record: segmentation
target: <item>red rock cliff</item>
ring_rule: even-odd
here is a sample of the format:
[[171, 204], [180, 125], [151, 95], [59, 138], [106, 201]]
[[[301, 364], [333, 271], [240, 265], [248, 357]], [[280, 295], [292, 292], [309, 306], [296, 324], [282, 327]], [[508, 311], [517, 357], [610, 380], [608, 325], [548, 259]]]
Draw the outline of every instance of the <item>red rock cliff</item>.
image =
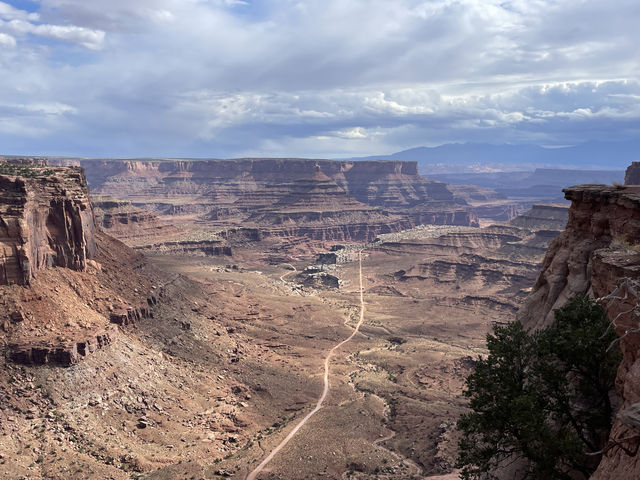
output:
[[87, 185], [82, 168], [55, 167], [0, 163], [0, 284], [28, 284], [39, 269], [56, 266], [82, 270], [86, 267], [86, 260], [95, 254], [94, 223]]
[[238, 226], [262, 229], [265, 236], [302, 237], [316, 241], [371, 241], [377, 234], [391, 232], [421, 224], [445, 224], [478, 226], [477, 214], [462, 200], [456, 199], [445, 183], [429, 181], [418, 174], [416, 162], [387, 161], [367, 161], [357, 162], [290, 158], [244, 159], [227, 160], [191, 160], [169, 159], [141, 160], [78, 160], [86, 172], [93, 194], [107, 195], [131, 202], [171, 223], [190, 225], [195, 219], [199, 222], [226, 226]]
[[[640, 252], [637, 247], [640, 242], [640, 186], [581, 185], [565, 189], [565, 197], [572, 202], [566, 229], [550, 245], [541, 271], [531, 294], [518, 314], [519, 318], [527, 328], [533, 329], [548, 325], [553, 319], [553, 310], [561, 306], [573, 295], [588, 292], [598, 299], [613, 293], [626, 279], [640, 280]], [[638, 298], [630, 294], [626, 299], [605, 300], [603, 304], [621, 339], [620, 343], [623, 359], [617, 375], [616, 390], [621, 399], [621, 411], [640, 401], [640, 333], [624, 335], [627, 330], [640, 327], [638, 319], [633, 310], [637, 310]], [[622, 448], [614, 447], [606, 452], [593, 478], [598, 479], [623, 479], [640, 478], [640, 457], [628, 455]], [[640, 432], [634, 432], [617, 420], [611, 432], [609, 445]], [[635, 448], [630, 443], [624, 447]]]

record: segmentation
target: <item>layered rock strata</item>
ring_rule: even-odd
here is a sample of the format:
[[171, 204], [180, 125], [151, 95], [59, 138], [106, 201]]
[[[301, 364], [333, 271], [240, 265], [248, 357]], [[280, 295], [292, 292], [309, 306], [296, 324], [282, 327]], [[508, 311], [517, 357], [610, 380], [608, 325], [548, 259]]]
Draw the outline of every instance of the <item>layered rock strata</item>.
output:
[[531, 209], [526, 212], [521, 213], [518, 217], [511, 220], [510, 224], [520, 227], [526, 228], [533, 227], [537, 230], [550, 230], [561, 231], [565, 228], [568, 218], [568, 209], [569, 205], [551, 204], [534, 204]]
[[175, 240], [153, 243], [147, 243], [143, 245], [138, 245], [134, 247], [137, 250], [143, 252], [169, 254], [203, 256], [232, 256], [233, 252], [232, 247], [219, 239], [212, 240]]
[[378, 234], [398, 230], [411, 226], [407, 220], [376, 207], [360, 202], [350, 195], [332, 179], [320, 171], [320, 166], [314, 166], [315, 171], [307, 177], [274, 186], [284, 193], [274, 204], [258, 210], [249, 216], [248, 222], [265, 226], [261, 229], [266, 236], [306, 237], [312, 240], [329, 241], [360, 240], [370, 241]]
[[565, 197], [572, 202], [566, 229], [550, 246], [544, 261], [541, 272], [525, 305], [519, 314], [520, 320], [531, 329], [549, 325], [554, 317], [553, 311], [563, 305], [572, 296], [589, 291], [592, 284], [592, 258], [595, 251], [617, 245], [634, 244], [640, 242], [640, 186], [616, 187], [601, 185], [583, 185], [564, 189]]
[[[526, 297], [549, 244], [559, 233], [567, 218], [567, 209], [541, 205], [526, 212], [507, 223], [481, 228], [460, 228], [438, 235], [438, 227], [432, 227], [434, 231], [421, 228], [395, 235], [383, 235], [380, 242], [369, 249], [391, 256], [415, 258], [415, 262], [408, 267], [399, 268], [392, 274], [396, 287], [410, 288], [418, 284], [422, 290], [436, 292], [453, 288], [456, 292], [455, 302], [471, 306], [480, 304], [503, 311], [516, 312]], [[562, 223], [562, 212], [566, 216]], [[552, 230], [554, 223], [558, 228]]]
[[493, 223], [497, 221], [509, 221], [527, 210], [532, 205], [527, 201], [515, 201], [491, 189], [480, 187], [473, 185], [448, 185], [448, 189], [452, 191], [455, 197], [463, 200], [472, 207], [480, 219], [488, 223]]
[[153, 314], [149, 308], [157, 304], [157, 299], [153, 296], [147, 299], [147, 305], [135, 307], [127, 306], [120, 306], [110, 313], [109, 317], [109, 321], [114, 324], [118, 325], [122, 327], [125, 326], [134, 325], [144, 319], [153, 318]]
[[[96, 229], [88, 188], [82, 169], [78, 167], [54, 167], [36, 164], [26, 159], [13, 159], [14, 163], [0, 163], [0, 297], [0, 323], [3, 332], [0, 342], [6, 349], [8, 360], [21, 364], [71, 366], [98, 350], [113, 344], [118, 337], [118, 323], [122, 326], [152, 316], [150, 309], [158, 302], [154, 295], [148, 295], [148, 281], [134, 272], [142, 257], [124, 245]], [[125, 309], [123, 322], [114, 305], [141, 305], [135, 308]]]
[[78, 363], [86, 356], [117, 341], [119, 331], [116, 324], [94, 332], [83, 338], [72, 340], [60, 340], [52, 342], [44, 341], [29, 342], [10, 344], [9, 349], [9, 355], [11, 360], [16, 363], [31, 365], [50, 365], [67, 367]]
[[441, 224], [477, 225], [477, 216], [464, 200], [456, 198], [445, 184], [428, 180], [418, 175], [416, 162], [381, 161], [377, 162], [349, 162], [301, 159], [238, 159], [234, 160], [79, 160], [94, 192], [127, 200], [156, 214], [163, 220], [182, 224], [205, 223], [224, 227], [239, 226], [260, 229], [265, 237], [290, 238], [298, 236], [315, 241], [368, 241], [380, 233], [393, 232], [422, 223]]
[[88, 190], [82, 170], [78, 168], [65, 168], [36, 165], [0, 163], [0, 284], [14, 283], [28, 285], [38, 270], [54, 266], [85, 270], [87, 260], [95, 254], [95, 228]]
[[124, 241], [135, 244], [148, 238], [153, 239], [159, 237], [168, 236], [178, 233], [176, 228], [161, 221], [152, 212], [133, 206], [131, 202], [110, 198], [98, 197], [93, 199], [92, 203], [96, 224], [99, 228], [111, 235]]
[[[533, 290], [517, 316], [527, 328], [534, 329], [549, 325], [553, 320], [553, 311], [563, 305], [572, 296], [582, 293], [589, 293], [597, 298], [603, 298], [602, 302], [617, 332], [621, 336], [620, 345], [623, 357], [616, 380], [616, 390], [621, 399], [620, 412], [640, 402], [640, 337], [639, 333], [637, 283], [640, 279], [640, 254], [637, 246], [640, 242], [640, 186], [579, 185], [564, 190], [566, 198], [572, 202], [566, 230], [552, 242]], [[637, 478], [640, 474], [639, 457], [629, 454], [640, 445], [640, 432], [617, 420], [614, 424], [603, 458], [593, 478], [604, 479]], [[635, 167], [627, 172], [627, 181], [634, 181]]]

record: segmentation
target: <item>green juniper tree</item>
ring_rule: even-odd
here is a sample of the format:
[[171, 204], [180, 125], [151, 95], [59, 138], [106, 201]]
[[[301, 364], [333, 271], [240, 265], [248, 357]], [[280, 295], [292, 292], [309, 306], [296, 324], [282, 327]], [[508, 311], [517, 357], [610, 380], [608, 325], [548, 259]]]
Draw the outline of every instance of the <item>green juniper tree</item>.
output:
[[587, 454], [601, 450], [611, 426], [612, 409], [609, 398], [620, 359], [618, 348], [608, 348], [617, 337], [603, 309], [583, 294], [573, 298], [563, 307], [555, 311], [555, 321], [553, 325], [533, 333], [528, 333], [519, 322], [497, 327], [487, 337], [488, 357], [478, 360], [474, 371], [467, 379], [464, 395], [469, 398], [471, 411], [460, 418], [458, 428], [461, 432], [457, 465], [465, 479], [490, 478], [493, 470], [510, 462], [524, 460], [527, 469], [526, 477], [538, 479], [574, 479], [578, 476], [588, 477], [598, 464], [599, 456]]

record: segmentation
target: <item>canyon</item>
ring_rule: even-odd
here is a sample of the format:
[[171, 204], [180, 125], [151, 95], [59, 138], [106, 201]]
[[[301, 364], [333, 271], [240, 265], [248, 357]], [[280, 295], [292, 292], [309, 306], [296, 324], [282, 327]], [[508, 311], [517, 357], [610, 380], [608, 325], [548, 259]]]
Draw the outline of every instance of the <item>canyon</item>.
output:
[[[461, 391], [477, 357], [486, 353], [485, 336], [492, 326], [519, 318], [531, 329], [547, 323], [553, 310], [576, 292], [606, 298], [627, 278], [636, 279], [640, 194], [635, 186], [576, 186], [564, 190], [571, 205], [514, 203], [487, 189], [451, 186], [420, 177], [414, 161], [353, 162], [297, 159], [167, 160], [27, 159], [0, 164], [0, 205], [2, 260], [0, 343], [5, 351], [0, 372], [0, 475], [7, 478], [246, 478], [313, 409], [323, 390], [324, 359], [330, 350], [346, 338], [352, 339], [332, 356], [324, 403], [255, 478], [455, 478], [456, 420], [467, 407]], [[611, 318], [617, 318], [624, 358], [618, 377], [621, 411], [637, 403], [637, 339], [623, 327], [635, 321], [632, 304], [611, 299], [604, 301]], [[604, 456], [596, 478], [624, 478], [637, 470], [634, 458], [613, 447]], [[611, 439], [625, 438], [628, 427], [618, 420]]]
[[83, 166], [93, 194], [115, 196], [175, 224], [189, 225], [195, 222], [210, 235], [235, 227], [244, 230], [259, 229], [262, 238], [304, 237], [319, 246], [336, 241], [372, 241], [378, 234], [398, 231], [421, 224], [478, 225], [477, 215], [463, 198], [454, 196], [446, 184], [428, 180], [418, 174], [416, 162], [348, 162], [302, 159], [251, 159], [190, 161], [186, 160], [57, 160], [59, 164]]

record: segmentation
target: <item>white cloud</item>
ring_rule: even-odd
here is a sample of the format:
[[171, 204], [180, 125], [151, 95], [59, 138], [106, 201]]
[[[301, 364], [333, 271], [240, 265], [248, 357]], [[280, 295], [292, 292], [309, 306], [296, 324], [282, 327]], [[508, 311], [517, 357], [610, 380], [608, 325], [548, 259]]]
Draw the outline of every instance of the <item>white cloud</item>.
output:
[[18, 9], [4, 2], [0, 2], [0, 18], [7, 20], [11, 20], [15, 19], [36, 21], [39, 19], [39, 15], [36, 13], [30, 13], [23, 10]]
[[47, 115], [60, 116], [70, 114], [77, 114], [77, 109], [72, 106], [56, 102], [52, 103], [36, 103], [27, 105], [20, 107], [27, 111]]
[[68, 119], [69, 116], [78, 113], [74, 107], [60, 103], [39, 103], [14, 104], [0, 104], [0, 135], [4, 134], [21, 138], [25, 138], [29, 143], [33, 143], [44, 137], [53, 134], [61, 128], [69, 126]]
[[332, 133], [336, 136], [347, 139], [365, 139], [369, 137], [369, 135], [365, 129], [361, 127], [355, 127], [350, 129], [340, 130]]
[[6, 47], [15, 47], [17, 43], [16, 42], [15, 38], [10, 35], [4, 33], [0, 33], [0, 45], [2, 45]]
[[72, 25], [65, 26], [45, 24], [34, 24], [24, 20], [14, 19], [4, 24], [4, 27], [16, 34], [31, 34], [80, 44], [85, 47], [91, 49], [97, 49], [101, 48], [105, 37], [105, 32], [98, 30], [89, 29]]
[[[373, 112], [380, 114], [400, 115], [415, 114], [429, 114], [433, 113], [433, 109], [430, 106], [415, 102], [411, 104], [402, 104], [397, 101], [387, 99], [385, 92], [377, 92], [373, 96], [367, 97], [364, 100], [365, 107]], [[414, 92], [405, 92], [410, 95]]]

